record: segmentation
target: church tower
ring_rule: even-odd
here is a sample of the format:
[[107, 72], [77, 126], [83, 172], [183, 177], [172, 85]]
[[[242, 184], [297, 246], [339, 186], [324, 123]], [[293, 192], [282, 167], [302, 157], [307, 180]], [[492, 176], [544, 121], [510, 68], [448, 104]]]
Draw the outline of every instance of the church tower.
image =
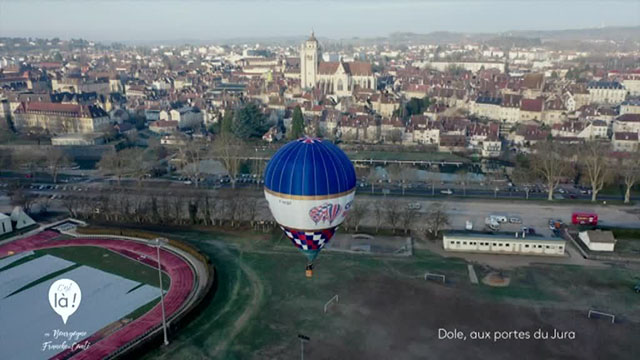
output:
[[310, 38], [301, 45], [300, 54], [301, 82], [302, 88], [313, 88], [316, 84], [316, 79], [318, 68], [320, 48], [317, 40], [312, 31]]

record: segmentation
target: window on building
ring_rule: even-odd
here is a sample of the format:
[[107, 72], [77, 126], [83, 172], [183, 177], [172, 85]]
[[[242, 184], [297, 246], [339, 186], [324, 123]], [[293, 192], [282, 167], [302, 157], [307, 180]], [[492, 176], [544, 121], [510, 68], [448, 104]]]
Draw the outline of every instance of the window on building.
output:
[[343, 91], [344, 86], [343, 85], [343, 81], [340, 79], [339, 78], [337, 85], [337, 90], [339, 91]]

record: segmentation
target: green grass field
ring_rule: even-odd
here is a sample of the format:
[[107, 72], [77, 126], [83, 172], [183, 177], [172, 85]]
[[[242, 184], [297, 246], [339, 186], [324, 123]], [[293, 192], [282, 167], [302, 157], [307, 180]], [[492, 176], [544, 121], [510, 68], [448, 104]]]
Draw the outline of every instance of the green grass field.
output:
[[640, 317], [640, 311], [631, 306], [638, 301], [637, 295], [631, 291], [632, 284], [640, 279], [640, 275], [632, 270], [620, 268], [586, 268], [556, 265], [532, 266], [505, 271], [511, 278], [511, 287], [501, 288], [470, 284], [465, 262], [458, 259], [444, 258], [423, 250], [408, 258], [398, 258], [324, 252], [317, 260], [313, 279], [304, 278], [304, 257], [295, 250], [282, 250], [285, 242], [278, 233], [264, 234], [186, 232], [163, 234], [190, 243], [205, 252], [216, 266], [219, 282], [218, 290], [213, 300], [199, 317], [176, 335], [169, 347], [152, 351], [145, 359], [200, 359], [205, 358], [238, 359], [291, 358], [299, 352], [298, 333], [314, 335], [326, 333], [343, 334], [345, 343], [356, 340], [352, 322], [345, 317], [324, 315], [323, 310], [324, 303], [337, 293], [345, 304], [362, 300], [362, 284], [379, 278], [381, 286], [391, 281], [397, 286], [439, 289], [433, 282], [424, 282], [423, 275], [427, 271], [445, 274], [447, 279], [446, 291], [459, 291], [466, 298], [482, 301], [499, 302], [578, 309], [582, 310], [595, 306], [603, 306], [631, 317]]

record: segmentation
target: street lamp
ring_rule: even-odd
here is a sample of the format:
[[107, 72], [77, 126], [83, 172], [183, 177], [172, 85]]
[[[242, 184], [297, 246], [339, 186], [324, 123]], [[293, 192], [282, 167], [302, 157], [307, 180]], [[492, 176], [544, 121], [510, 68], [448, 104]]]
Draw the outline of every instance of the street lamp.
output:
[[310, 339], [309, 337], [302, 334], [298, 334], [298, 337], [301, 343], [301, 360], [304, 360], [304, 343], [310, 341]]
[[168, 239], [159, 237], [154, 239], [153, 238], [153, 242], [156, 247], [157, 253], [157, 257], [159, 280], [160, 296], [161, 300], [162, 318], [163, 324], [164, 344], [165, 346], [169, 344], [167, 334], [166, 318], [165, 313], [164, 298], [164, 294], [162, 280], [162, 276], [160, 256], [160, 247], [168, 243]]

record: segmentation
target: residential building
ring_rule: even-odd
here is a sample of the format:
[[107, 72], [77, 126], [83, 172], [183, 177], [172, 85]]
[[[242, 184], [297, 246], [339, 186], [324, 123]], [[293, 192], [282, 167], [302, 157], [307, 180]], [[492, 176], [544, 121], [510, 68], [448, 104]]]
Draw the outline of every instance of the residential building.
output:
[[640, 133], [640, 114], [634, 114], [628, 113], [617, 117], [613, 122], [612, 129], [613, 127], [613, 132], [629, 132]]
[[612, 139], [612, 145], [613, 151], [618, 152], [632, 152], [637, 150], [638, 148], [639, 137], [637, 132], [615, 132]]
[[591, 103], [604, 104], [620, 104], [626, 99], [627, 91], [623, 85], [618, 82], [612, 81], [593, 81], [588, 84], [587, 89], [589, 93], [589, 98]]
[[620, 106], [620, 115], [629, 114], [640, 114], [640, 100], [628, 100], [623, 102]]
[[17, 130], [19, 131], [32, 128], [39, 128], [53, 134], [82, 133], [106, 132], [111, 126], [111, 121], [109, 115], [101, 108], [95, 105], [87, 105], [35, 102], [28, 103], [22, 103], [14, 112], [14, 123]]
[[520, 112], [520, 122], [532, 121], [542, 121], [542, 115], [544, 104], [544, 98], [537, 98], [535, 99], [522, 99], [521, 103]]

